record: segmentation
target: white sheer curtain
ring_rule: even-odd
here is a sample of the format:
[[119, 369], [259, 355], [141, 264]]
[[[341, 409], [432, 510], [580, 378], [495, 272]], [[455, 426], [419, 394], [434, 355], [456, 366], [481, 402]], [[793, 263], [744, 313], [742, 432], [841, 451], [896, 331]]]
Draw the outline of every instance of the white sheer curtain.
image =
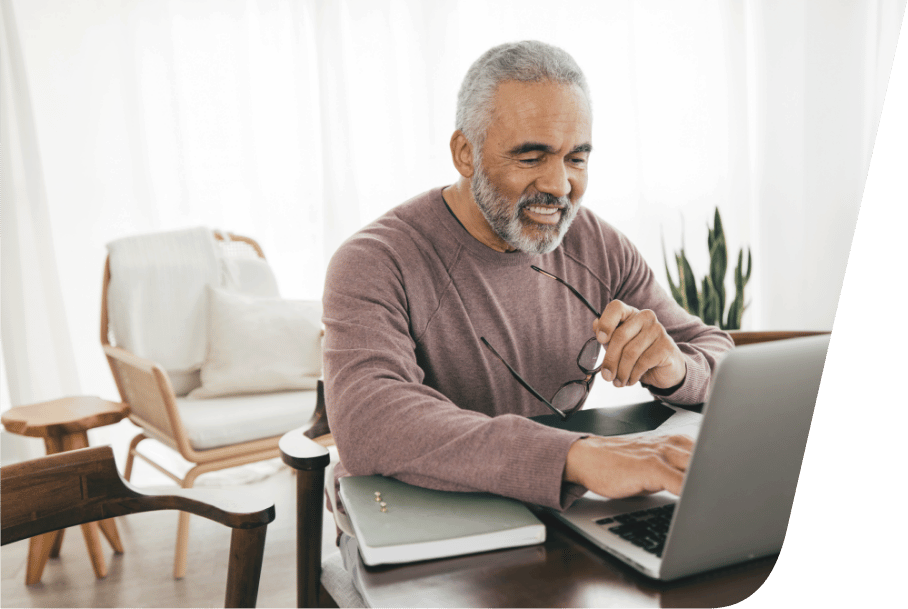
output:
[[[2, 97], [3, 110], [0, 114], [0, 140], [3, 144], [2, 193], [3, 208], [2, 261], [2, 329], [4, 352], [4, 366], [13, 382], [6, 384], [9, 399], [15, 403], [27, 402], [35, 396], [68, 394], [79, 388], [70, 333], [67, 326], [55, 253], [56, 248], [50, 232], [50, 218], [40, 151], [37, 147], [36, 126], [25, 76], [19, 35], [4, 10], [2, 28], [3, 33], [2, 50], [3, 70]], [[7, 86], [11, 80], [21, 86]]]
[[593, 95], [595, 149], [586, 204], [630, 235], [663, 278], [661, 236], [670, 251], [684, 244], [698, 274], [706, 271], [706, 224], [720, 207], [733, 256], [745, 244], [754, 251], [754, 270], [743, 324], [752, 329], [831, 328], [905, 1], [620, 1], [347, 1], [215, 0], [201, 1], [3, 0], [3, 181], [2, 290], [4, 397], [13, 405], [78, 393], [117, 396], [98, 343], [101, 276], [107, 242], [127, 234], [202, 225], [248, 234], [261, 241], [286, 297], [318, 298], [328, 257], [344, 238], [386, 209], [422, 191], [455, 180], [448, 152], [457, 86], [470, 63], [486, 48], [507, 40], [536, 38], [562, 46], [574, 55], [587, 74]]

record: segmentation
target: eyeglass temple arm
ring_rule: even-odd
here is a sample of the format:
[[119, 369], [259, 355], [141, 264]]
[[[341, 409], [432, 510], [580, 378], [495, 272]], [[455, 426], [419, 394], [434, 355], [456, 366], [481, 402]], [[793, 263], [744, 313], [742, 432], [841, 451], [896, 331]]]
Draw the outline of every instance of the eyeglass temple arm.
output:
[[602, 313], [595, 308], [587, 299], [572, 286], [558, 277], [548, 272], [541, 269], [535, 265], [531, 265], [531, 268], [547, 277], [551, 278], [559, 282], [566, 287], [591, 311], [598, 319]]
[[528, 391], [536, 398], [557, 414], [564, 420], [568, 418], [566, 414], [554, 406], [526, 382], [503, 358], [491, 345], [484, 337], [479, 337], [483, 343], [505, 366], [514, 378]]

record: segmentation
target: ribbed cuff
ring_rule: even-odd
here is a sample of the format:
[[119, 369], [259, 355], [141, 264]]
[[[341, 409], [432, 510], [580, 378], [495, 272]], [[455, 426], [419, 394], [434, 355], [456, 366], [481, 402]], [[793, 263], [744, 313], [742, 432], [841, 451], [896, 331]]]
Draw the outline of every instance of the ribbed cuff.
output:
[[674, 392], [664, 395], [660, 392], [655, 391], [650, 387], [646, 387], [653, 395], [666, 402], [679, 405], [692, 405], [705, 402], [711, 378], [711, 371], [701, 355], [698, 359], [682, 352], [685, 361], [687, 370], [685, 380]]
[[498, 493], [528, 502], [561, 510], [576, 499], [579, 486], [566, 484], [563, 479], [568, 452], [575, 441], [589, 435], [551, 428], [524, 418], [524, 423], [516, 427], [507, 451], [513, 455], [519, 455], [519, 460], [506, 464], [507, 471], [502, 476], [502, 487]]

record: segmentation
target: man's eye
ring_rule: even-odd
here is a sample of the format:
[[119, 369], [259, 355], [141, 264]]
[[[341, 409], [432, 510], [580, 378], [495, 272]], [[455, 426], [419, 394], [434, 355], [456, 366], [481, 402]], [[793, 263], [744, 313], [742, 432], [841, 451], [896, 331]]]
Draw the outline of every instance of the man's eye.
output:
[[586, 164], [587, 159], [575, 157], [570, 159], [571, 163], [578, 166], [582, 166]]
[[535, 157], [531, 158], [523, 158], [517, 160], [522, 164], [529, 165], [531, 165], [539, 162], [540, 158], [538, 157]]

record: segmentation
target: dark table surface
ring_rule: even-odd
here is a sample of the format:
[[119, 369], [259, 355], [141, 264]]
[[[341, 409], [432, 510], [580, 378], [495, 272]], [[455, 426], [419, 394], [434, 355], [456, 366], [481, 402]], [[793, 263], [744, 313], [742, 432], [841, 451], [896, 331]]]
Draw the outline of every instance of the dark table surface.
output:
[[364, 579], [366, 601], [372, 606], [523, 607], [604, 607], [608, 606], [661, 607], [720, 607], [734, 604], [748, 597], [763, 584], [775, 564], [776, 556], [766, 557], [738, 565], [666, 583], [647, 578], [599, 549], [559, 522], [541, 514], [547, 528], [547, 541], [540, 545], [396, 566], [365, 568]]

